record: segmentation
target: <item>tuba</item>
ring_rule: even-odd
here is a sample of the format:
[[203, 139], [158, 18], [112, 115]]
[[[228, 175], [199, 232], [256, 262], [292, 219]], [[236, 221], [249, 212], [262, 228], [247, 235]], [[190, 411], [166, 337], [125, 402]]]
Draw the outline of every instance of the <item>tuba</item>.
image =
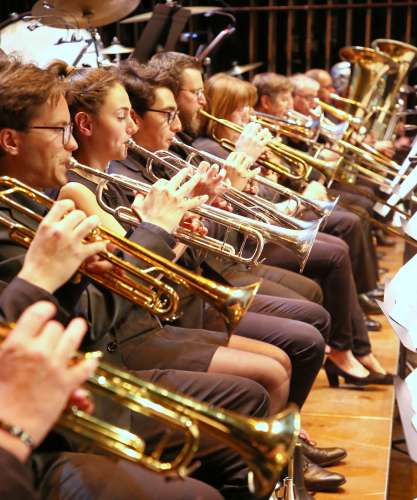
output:
[[[172, 282], [177, 283], [198, 293], [220, 312], [230, 334], [234, 329], [252, 303], [260, 284], [259, 282], [245, 287], [228, 287], [194, 273], [146, 248], [119, 236], [102, 227], [97, 227], [86, 240], [102, 239], [110, 242], [120, 251], [148, 265], [150, 269], [142, 269], [108, 251], [101, 254], [103, 258], [113, 264], [112, 270], [105, 274], [88, 271], [81, 265], [80, 272], [106, 288], [154, 314], [166, 320], [174, 320], [179, 309], [179, 297], [173, 288], [154, 276], [150, 272], [156, 272]], [[16, 194], [22, 195], [48, 209], [52, 206], [53, 200], [42, 193], [13, 178], [0, 177], [0, 201], [11, 208], [23, 214], [36, 223], [40, 223], [43, 217], [12, 197]], [[10, 238], [25, 247], [29, 246], [35, 235], [35, 230], [23, 225], [4, 215], [0, 215], [0, 222], [9, 230]]]
[[404, 84], [408, 74], [415, 65], [417, 60], [417, 47], [403, 42], [387, 39], [377, 39], [372, 42], [373, 48], [389, 56], [398, 66], [398, 71], [389, 76], [386, 84], [383, 99], [383, 103], [373, 125], [373, 130], [377, 135], [377, 139], [382, 139], [387, 128], [390, 119], [395, 110], [400, 87]]
[[[182, 431], [184, 435], [184, 444], [171, 462], [161, 459], [166, 443], [163, 438], [152, 454], [145, 454], [145, 442], [137, 435], [73, 408], [65, 411], [57, 424], [58, 430], [74, 434], [80, 439], [122, 458], [132, 461], [158, 473], [183, 477], [187, 474], [191, 461], [198, 448], [200, 429], [212, 435], [239, 453], [249, 467], [248, 481], [251, 492], [258, 496], [265, 496], [273, 490], [283, 468], [291, 457], [300, 428], [300, 416], [295, 406], [291, 405], [278, 414], [265, 418], [245, 417], [233, 412], [214, 407], [180, 394], [171, 391], [161, 386], [134, 376], [107, 363], [100, 362], [96, 372], [88, 378], [87, 385], [93, 392], [113, 399], [121, 405], [137, 413], [154, 418]], [[3, 323], [0, 327], [0, 337], [5, 338], [9, 333], [13, 325]], [[88, 353], [77, 356], [90, 356], [97, 353]]]
[[381, 52], [369, 48], [354, 46], [340, 49], [339, 54], [342, 59], [350, 62], [352, 69], [346, 98], [360, 103], [361, 106], [347, 104], [344, 109], [353, 116], [359, 118], [363, 118], [366, 114], [365, 110], [377, 105], [381, 102], [383, 92], [386, 78], [388, 74], [392, 74], [398, 70], [398, 65], [387, 55]]

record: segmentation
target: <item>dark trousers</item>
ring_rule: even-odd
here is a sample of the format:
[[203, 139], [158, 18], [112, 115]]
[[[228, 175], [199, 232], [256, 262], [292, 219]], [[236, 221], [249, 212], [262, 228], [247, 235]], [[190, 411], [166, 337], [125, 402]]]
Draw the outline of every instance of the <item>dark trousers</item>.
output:
[[290, 357], [292, 368], [289, 396], [289, 402], [295, 402], [301, 409], [310, 391], [320, 369], [324, 358], [325, 342], [329, 335], [330, 329], [330, 317], [321, 306], [306, 301], [283, 299], [269, 296], [257, 295], [249, 311], [241, 321], [237, 331], [239, 335], [246, 336], [270, 343], [282, 349]]
[[[350, 349], [357, 355], [365, 355], [371, 351], [367, 329], [363, 319], [362, 311], [358, 302], [356, 287], [353, 277], [348, 247], [343, 241], [330, 235], [319, 233], [311, 251], [304, 273], [311, 278], [319, 280], [324, 294], [324, 306], [331, 315], [332, 323], [329, 344], [338, 350], [346, 350]], [[280, 266], [295, 271], [298, 267], [298, 263], [293, 253], [286, 249], [275, 245], [268, 244], [265, 248], [264, 255], [268, 264]]]
[[[290, 359], [292, 367], [289, 396], [289, 402], [293, 402], [301, 408], [305, 401], [310, 391], [323, 362], [325, 346], [325, 339], [328, 339], [330, 330], [330, 316], [320, 305], [305, 301], [292, 299], [282, 299], [278, 297], [266, 296], [258, 294], [249, 310], [241, 320], [236, 331], [237, 335], [265, 342], [278, 347], [284, 351]], [[205, 315], [204, 327], [211, 330], [223, 329], [222, 321], [212, 308], [207, 308]]]
[[[227, 498], [238, 498], [249, 499], [253, 498], [247, 488], [247, 468], [240, 456], [218, 439], [213, 438], [205, 431], [201, 430], [200, 443], [195, 459], [201, 462], [201, 466], [192, 473], [192, 477], [207, 484], [200, 483], [193, 480], [165, 482], [162, 478], [124, 460], [86, 455], [59, 454], [44, 462], [44, 467], [38, 471], [41, 495], [44, 499], [75, 500], [128, 500], [135, 498], [158, 500], [165, 497], [175, 499], [217, 499], [222, 497], [206, 484], [220, 491]], [[269, 400], [267, 393], [259, 384], [243, 378], [226, 375], [186, 372], [171, 370], [152, 370], [135, 373], [140, 377], [162, 385], [170, 390], [180, 392], [188, 396], [247, 416], [264, 417], [268, 414]], [[133, 414], [131, 429], [147, 441], [147, 453], [155, 446], [167, 428], [160, 421]], [[183, 433], [174, 430], [163, 458], [170, 459], [177, 453], [183, 443]]]
[[[347, 243], [351, 260], [352, 270], [358, 293], [364, 293], [376, 288], [378, 279], [376, 263], [376, 257], [369, 224], [365, 219], [362, 219], [357, 215], [343, 208], [336, 208], [330, 215], [321, 231], [340, 238]], [[310, 220], [316, 218], [311, 212], [307, 212], [303, 218]]]

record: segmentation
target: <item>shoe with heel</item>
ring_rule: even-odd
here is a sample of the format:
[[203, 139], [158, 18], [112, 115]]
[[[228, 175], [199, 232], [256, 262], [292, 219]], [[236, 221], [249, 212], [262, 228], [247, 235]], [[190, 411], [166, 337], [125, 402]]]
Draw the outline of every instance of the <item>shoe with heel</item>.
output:
[[370, 372], [366, 377], [359, 377], [351, 374], [345, 371], [338, 366], [329, 358], [327, 358], [324, 367], [330, 387], [339, 387], [339, 377], [343, 378], [345, 383], [361, 387], [368, 385], [392, 385], [393, 381], [393, 375], [389, 373], [383, 374], [374, 372]]

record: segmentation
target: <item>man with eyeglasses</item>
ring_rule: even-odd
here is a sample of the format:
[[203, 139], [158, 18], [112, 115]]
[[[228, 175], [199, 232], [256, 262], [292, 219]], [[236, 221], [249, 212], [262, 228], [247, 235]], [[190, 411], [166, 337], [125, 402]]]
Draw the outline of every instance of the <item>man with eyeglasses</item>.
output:
[[[16, 61], [8, 61], [0, 66], [0, 107], [2, 111], [0, 118], [0, 175], [13, 176], [33, 187], [41, 189], [59, 186], [66, 182], [66, 171], [71, 153], [78, 147], [70, 132], [70, 114], [64, 98], [62, 84], [52, 73], [30, 65], [24, 65]], [[57, 446], [57, 455], [48, 455], [48, 462], [37, 463], [36, 478], [42, 489], [42, 498], [56, 492], [59, 496], [77, 499], [86, 497], [107, 499], [140, 497], [146, 499], [168, 495], [172, 498], [219, 498], [219, 493], [201, 483], [192, 482], [196, 487], [175, 481], [167, 485], [159, 475], [145, 473], [146, 478], [142, 479], [142, 469], [120, 460], [94, 456], [73, 460], [66, 454], [61, 454], [61, 441]], [[74, 314], [82, 315], [90, 320], [88, 338], [89, 348], [100, 349], [112, 358], [118, 357], [106, 349], [114, 339], [110, 328], [123, 311], [113, 295], [88, 283], [85, 279], [70, 281], [49, 291], [40, 284], [31, 287], [26, 278], [20, 280], [5, 315], [7, 320], [16, 320], [21, 311], [46, 293], [57, 306], [60, 320], [68, 320]], [[211, 404], [218, 404], [226, 409], [253, 416], [265, 416], [268, 410], [269, 399], [266, 391], [258, 384], [240, 377], [175, 370], [149, 370], [138, 375]], [[218, 489], [247, 492], [245, 465], [237, 454], [206, 435], [202, 435], [197, 459], [204, 463], [198, 470], [199, 477], [214, 477]], [[68, 200], [61, 200], [53, 205], [62, 209], [57, 220], [46, 220], [44, 228], [54, 242], [77, 236], [82, 249], [88, 246], [81, 241], [98, 223], [97, 217], [88, 218]], [[23, 247], [11, 240], [7, 230], [0, 226], [0, 282], [8, 283], [19, 273], [26, 252]], [[56, 259], [47, 244], [40, 246], [47, 282], [71, 270], [65, 261]], [[156, 421], [147, 424], [145, 437], [154, 442], [163, 431]], [[26, 217], [0, 203], [0, 213], [26, 223]], [[83, 254], [79, 249], [73, 253], [71, 244], [65, 244], [65, 249], [72, 261]], [[182, 446], [182, 438], [174, 433], [175, 442], [170, 442], [170, 453]], [[84, 221], [89, 221], [88, 232], [82, 232], [80, 226], [85, 227]], [[39, 272], [31, 272], [28, 277], [39, 278]], [[21, 201], [24, 205], [32, 208], [31, 201]], [[104, 490], [102, 477], [108, 477]], [[102, 245], [98, 251], [103, 251], [103, 242], [94, 243]], [[34, 203], [33, 209], [42, 210]], [[69, 223], [73, 231], [66, 230]], [[140, 481], [145, 491], [142, 495]], [[109, 472], [105, 462], [112, 468]]]

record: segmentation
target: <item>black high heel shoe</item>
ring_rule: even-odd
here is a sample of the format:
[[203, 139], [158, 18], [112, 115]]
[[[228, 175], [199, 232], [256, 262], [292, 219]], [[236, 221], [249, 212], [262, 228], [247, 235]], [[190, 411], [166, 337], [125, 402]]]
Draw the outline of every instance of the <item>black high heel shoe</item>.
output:
[[371, 372], [365, 377], [357, 377], [346, 372], [338, 366], [329, 358], [327, 358], [324, 367], [330, 387], [339, 387], [339, 376], [343, 378], [345, 383], [354, 385], [360, 387], [373, 384], [376, 385], [392, 385], [393, 381], [393, 375], [389, 373], [385, 374], [375, 373], [377, 372]]

